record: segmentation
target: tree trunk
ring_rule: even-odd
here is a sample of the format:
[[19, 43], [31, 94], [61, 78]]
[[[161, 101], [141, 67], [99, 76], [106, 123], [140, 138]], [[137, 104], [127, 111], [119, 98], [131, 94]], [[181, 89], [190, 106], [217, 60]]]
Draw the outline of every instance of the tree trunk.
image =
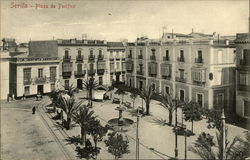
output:
[[71, 119], [72, 118], [67, 117], [66, 129], [69, 130], [70, 129]]
[[92, 109], [92, 88], [90, 91], [90, 106]]
[[172, 112], [169, 111], [169, 124], [171, 127], [172, 123], [172, 119], [173, 117]]
[[85, 142], [84, 135], [84, 130], [85, 129], [81, 128], [81, 136], [80, 143], [82, 146]]
[[193, 132], [193, 119], [192, 121], [192, 134]]
[[150, 105], [148, 101], [146, 104], [146, 115], [149, 115], [149, 111]]

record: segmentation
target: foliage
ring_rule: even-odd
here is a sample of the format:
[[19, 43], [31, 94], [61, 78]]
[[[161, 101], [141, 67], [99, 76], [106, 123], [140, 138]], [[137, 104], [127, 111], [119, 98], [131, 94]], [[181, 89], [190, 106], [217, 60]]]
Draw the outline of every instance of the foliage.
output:
[[134, 89], [132, 90], [131, 91], [130, 98], [132, 99], [133, 103], [133, 108], [136, 107], [134, 106], [135, 100], [137, 97], [139, 93], [138, 90]]
[[145, 101], [146, 105], [146, 115], [149, 115], [150, 103], [152, 99], [152, 97], [154, 93], [154, 91], [152, 85], [149, 85], [151, 86], [142, 89], [140, 95], [141, 98]]
[[177, 107], [181, 104], [180, 103], [177, 99], [174, 99], [172, 94], [170, 93], [171, 94], [165, 93], [167, 94], [158, 94], [159, 99], [160, 97], [160, 103], [161, 101], [160, 105], [167, 109], [169, 113], [168, 118], [169, 116], [169, 123], [170, 127], [172, 125], [173, 113], [176, 108]]
[[123, 102], [123, 98], [126, 92], [124, 90], [124, 86], [122, 85], [120, 86], [119, 87], [115, 93], [119, 95], [122, 95], [122, 104]]
[[239, 160], [241, 159], [245, 159], [250, 156], [250, 132], [248, 131], [245, 132], [245, 137], [243, 138], [238, 138], [239, 143], [233, 148], [234, 152], [232, 154], [231, 152], [232, 158], [233, 159]]
[[122, 157], [123, 154], [125, 154], [129, 153], [129, 148], [128, 150], [129, 144], [128, 146], [129, 141], [125, 139], [124, 138], [122, 135], [115, 132], [112, 132], [108, 134], [108, 139], [104, 141], [106, 145], [108, 148], [108, 152], [112, 154], [113, 155], [115, 160], [116, 160]]
[[66, 98], [61, 95], [60, 96], [60, 105], [61, 103], [60, 107], [65, 113], [67, 117], [66, 129], [70, 129], [71, 120], [73, 116], [79, 109], [83, 104], [82, 100], [77, 102], [74, 97]]
[[[215, 160], [216, 159], [223, 159], [222, 150], [223, 152], [222, 137], [222, 132], [216, 132], [216, 141], [213, 141], [214, 137], [204, 132], [199, 135], [199, 136], [196, 141], [195, 140], [194, 146], [189, 147], [189, 150], [196, 154], [197, 154], [203, 159], [209, 160], [211, 159]], [[247, 152], [242, 151], [244, 150], [248, 150], [250, 148], [245, 149], [247, 143], [249, 146], [249, 140], [250, 139], [241, 141], [242, 140], [238, 137], [234, 137], [234, 139], [230, 142], [227, 137], [227, 130], [226, 128], [225, 151], [225, 158], [226, 160], [231, 159], [239, 159], [237, 160], [243, 159], [247, 157]], [[246, 144], [243, 143], [246, 142]]]
[[74, 84], [72, 84], [68, 86], [63, 86], [64, 88], [64, 92], [70, 96], [70, 97], [74, 96], [75, 93], [79, 91], [78, 90], [77, 88], [72, 85]]
[[94, 78], [91, 77], [89, 80], [83, 80], [83, 87], [86, 91], [87, 89], [88, 94], [88, 98], [90, 107], [92, 107], [92, 91], [97, 88], [98, 84], [99, 85], [97, 81], [94, 81]]
[[207, 127], [208, 129], [212, 128], [216, 128], [218, 130], [222, 127], [221, 124], [221, 111], [217, 110], [214, 109], [210, 110], [207, 109], [206, 113], [208, 114], [206, 114], [208, 126]]
[[187, 137], [194, 135], [192, 132], [192, 131], [184, 129], [186, 128], [178, 127], [174, 127], [173, 129], [174, 133], [177, 133], [177, 135], [184, 136], [186, 134]]
[[107, 131], [108, 131], [106, 127], [103, 127], [98, 119], [91, 119], [89, 122], [89, 124], [86, 129], [88, 134], [90, 134], [91, 135], [94, 142], [94, 149], [96, 152], [94, 153], [96, 153], [95, 157], [97, 158], [97, 155], [99, 152], [97, 145], [97, 143], [102, 141], [104, 136], [106, 135]]
[[87, 131], [87, 127], [89, 126], [90, 122], [94, 120], [95, 119], [94, 112], [95, 111], [90, 110], [88, 106], [84, 105], [80, 108], [80, 110], [79, 111], [74, 113], [73, 118], [77, 124], [79, 124], [81, 128], [81, 137], [82, 143], [85, 143]]
[[[49, 92], [49, 97], [52, 102], [52, 105], [55, 107], [60, 107], [60, 101], [61, 103], [60, 98], [60, 96], [62, 92], [61, 90], [53, 90], [50, 94]], [[55, 108], [54, 111], [55, 113]]]
[[198, 103], [191, 101], [190, 102], [185, 104], [183, 108], [184, 117], [186, 121], [191, 121], [192, 123], [192, 133], [193, 131], [193, 123], [194, 121], [198, 121], [202, 119], [202, 109]]

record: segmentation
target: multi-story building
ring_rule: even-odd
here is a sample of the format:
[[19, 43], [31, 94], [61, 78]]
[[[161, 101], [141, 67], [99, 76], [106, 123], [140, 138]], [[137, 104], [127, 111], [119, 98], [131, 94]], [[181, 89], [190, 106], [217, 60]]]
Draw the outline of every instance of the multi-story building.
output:
[[138, 40], [134, 43], [127, 43], [126, 51], [127, 57], [127, 63], [126, 84], [132, 87], [142, 88], [148, 85], [152, 85], [156, 92], [167, 93], [172, 92], [175, 97], [186, 102], [192, 100], [198, 102], [203, 107], [210, 108], [223, 107], [223, 105], [226, 109], [233, 108], [233, 103], [234, 89], [235, 85], [234, 84], [234, 55], [235, 47], [230, 40], [215, 40], [214, 35], [208, 35], [197, 33], [191, 33], [184, 38], [182, 33], [181, 39], [177, 39], [173, 34], [164, 34], [169, 37], [157, 41], [145, 40]]
[[107, 42], [103, 40], [76, 40], [78, 39], [61, 40], [57, 40], [58, 46], [58, 56], [60, 60], [60, 65], [59, 69], [60, 69], [59, 75], [61, 80], [61, 85], [68, 86], [72, 84], [79, 89], [83, 89], [83, 80], [92, 77], [97, 81], [98, 81], [99, 85], [110, 85], [109, 63], [107, 53]]
[[236, 84], [237, 82], [236, 93], [236, 110], [237, 114], [241, 116], [246, 118], [250, 118], [250, 36], [249, 32], [244, 34], [237, 34], [235, 44], [236, 42], [236, 67], [237, 65], [236, 72], [237, 77]]
[[123, 43], [121, 42], [107, 42], [108, 59], [108, 64], [109, 64], [108, 68], [109, 68], [108, 70], [110, 74], [110, 78], [111, 82], [110, 84], [111, 84], [113, 80], [113, 82], [125, 82], [125, 78], [126, 64], [125, 60], [126, 56], [125, 51], [125, 47]]
[[1, 101], [3, 99], [7, 99], [8, 94], [10, 93], [9, 90], [9, 64], [10, 58], [9, 51], [5, 50], [4, 52], [1, 48], [0, 55], [0, 91], [1, 89], [0, 97]]
[[57, 57], [57, 45], [56, 41], [33, 41], [29, 43], [29, 55], [25, 54], [16, 55], [11, 57], [10, 64], [10, 82], [9, 80], [10, 86], [10, 92], [15, 94], [16, 97], [20, 97], [24, 95], [26, 96], [33, 95], [40, 93], [49, 93], [54, 89], [59, 87], [59, 60]]

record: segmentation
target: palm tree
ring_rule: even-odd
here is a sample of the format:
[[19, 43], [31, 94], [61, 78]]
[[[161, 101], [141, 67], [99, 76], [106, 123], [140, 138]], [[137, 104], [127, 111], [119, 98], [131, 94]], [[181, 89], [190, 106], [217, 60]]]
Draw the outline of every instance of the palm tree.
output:
[[172, 125], [173, 113], [175, 110], [177, 106], [178, 108], [178, 101], [175, 99], [174, 99], [172, 94], [170, 92], [169, 94], [167, 93], [162, 95], [160, 94], [157, 95], [160, 97], [161, 103], [160, 105], [167, 109], [169, 113], [168, 118], [169, 116], [169, 123], [170, 127]]
[[98, 86], [98, 82], [93, 80], [95, 79], [91, 77], [89, 80], [84, 80], [83, 83], [83, 88], [85, 88], [87, 90], [88, 94], [88, 99], [90, 107], [92, 107], [92, 91]]
[[142, 90], [140, 94], [141, 98], [145, 101], [146, 105], [146, 115], [149, 115], [150, 104], [152, 97], [154, 93], [154, 91], [152, 85], [148, 86], [150, 87], [142, 88]]
[[116, 92], [118, 95], [122, 95], [122, 105], [123, 103], [123, 98], [125, 94], [124, 87], [126, 86], [121, 85], [123, 86], [119, 86]]
[[77, 91], [78, 89], [77, 88], [72, 85], [74, 84], [72, 84], [68, 86], [63, 86], [64, 88], [65, 93], [69, 95], [70, 97], [74, 96], [74, 95]]
[[70, 128], [72, 118], [75, 112], [76, 113], [78, 111], [81, 106], [82, 106], [83, 102], [81, 101], [76, 102], [75, 98], [73, 97], [69, 97], [69, 98], [65, 96], [61, 95], [60, 98], [60, 107], [65, 113], [67, 117], [66, 124], [66, 129], [69, 130]]
[[79, 124], [81, 128], [81, 143], [84, 144], [86, 140], [86, 138], [87, 128], [91, 121], [95, 121], [94, 120], [96, 117], [92, 114], [94, 114], [94, 111], [90, 110], [88, 106], [84, 105], [83, 105], [78, 112], [75, 112], [74, 116], [73, 114], [73, 118], [77, 124]]
[[[201, 133], [197, 139], [194, 144], [194, 146], [190, 146], [189, 149], [192, 152], [199, 155], [202, 159], [209, 160], [223, 159], [222, 150], [223, 152], [222, 136], [222, 132], [216, 132], [216, 137], [217, 139], [215, 143], [211, 135], [204, 132], [202, 133]], [[227, 129], [226, 132], [226, 137], [225, 154], [225, 158], [226, 160], [231, 159], [245, 159], [246, 157], [246, 155], [240, 154], [244, 152], [239, 152], [239, 146], [243, 146], [246, 147], [240, 140], [240, 138], [236, 137], [235, 136], [231, 143], [229, 140], [228, 142], [227, 135]], [[248, 143], [249, 145], [249, 140]]]
[[60, 105], [60, 100], [59, 99], [62, 92], [61, 90], [53, 90], [50, 94], [49, 92], [49, 97], [51, 101], [54, 108], [53, 111], [55, 112], [56, 111], [56, 107], [59, 107]]

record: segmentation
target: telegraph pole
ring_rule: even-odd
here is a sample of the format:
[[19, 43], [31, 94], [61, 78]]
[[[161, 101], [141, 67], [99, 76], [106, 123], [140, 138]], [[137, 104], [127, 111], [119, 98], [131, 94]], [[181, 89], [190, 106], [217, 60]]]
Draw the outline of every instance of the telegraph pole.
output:
[[225, 128], [225, 120], [224, 107], [222, 109], [221, 120], [222, 126], [221, 130], [222, 138], [222, 158], [223, 160], [226, 158], [225, 151], [226, 139], [226, 135], [225, 131], [226, 133]]

